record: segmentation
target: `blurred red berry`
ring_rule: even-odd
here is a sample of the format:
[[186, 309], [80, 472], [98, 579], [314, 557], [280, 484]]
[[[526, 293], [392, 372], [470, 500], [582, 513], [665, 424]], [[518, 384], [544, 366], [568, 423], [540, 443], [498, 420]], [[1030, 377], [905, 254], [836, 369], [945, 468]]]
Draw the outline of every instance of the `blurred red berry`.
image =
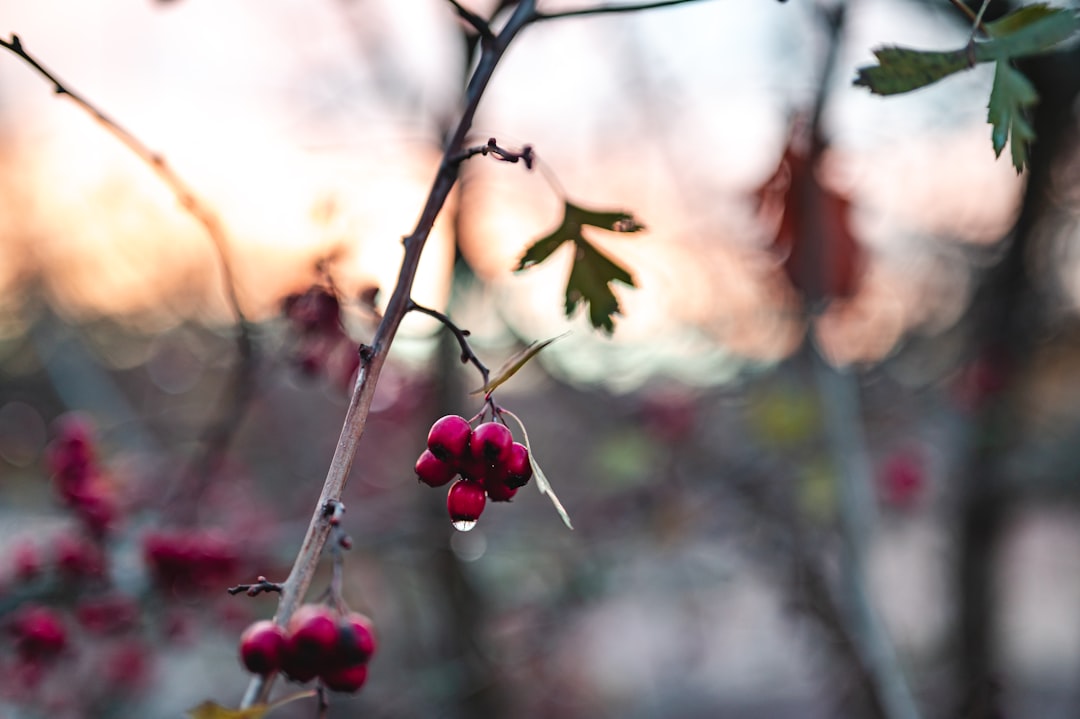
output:
[[23, 660], [49, 660], [58, 655], [67, 645], [67, 631], [59, 614], [48, 608], [33, 605], [22, 608], [12, 621], [9, 629], [14, 638], [16, 651]]
[[242, 663], [250, 672], [265, 676], [280, 669], [286, 652], [287, 636], [284, 629], [269, 620], [262, 620], [254, 623], [244, 631], [240, 639], [239, 652]]
[[372, 622], [367, 616], [356, 612], [351, 612], [342, 617], [338, 625], [338, 633], [335, 662], [336, 666], [348, 666], [368, 662], [375, 652], [377, 645]]
[[368, 664], [357, 664], [352, 666], [341, 667], [320, 675], [322, 683], [330, 690], [343, 693], [355, 693], [365, 684], [368, 673]]
[[331, 609], [323, 605], [306, 604], [299, 607], [290, 620], [287, 630], [288, 638], [283, 668], [288, 675], [298, 681], [305, 681], [317, 675], [323, 670], [333, 665], [338, 639], [337, 617]]

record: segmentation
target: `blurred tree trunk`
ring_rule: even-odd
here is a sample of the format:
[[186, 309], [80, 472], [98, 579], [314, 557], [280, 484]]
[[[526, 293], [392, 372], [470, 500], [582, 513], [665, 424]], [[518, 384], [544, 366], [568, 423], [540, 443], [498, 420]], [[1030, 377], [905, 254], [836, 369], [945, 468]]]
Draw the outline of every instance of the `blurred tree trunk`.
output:
[[1037, 329], [1040, 322], [1039, 289], [1034, 283], [1028, 262], [1037, 250], [1034, 229], [1047, 210], [1051, 179], [1056, 163], [1072, 148], [1073, 102], [1077, 95], [1080, 57], [1075, 51], [1033, 60], [1022, 67], [1037, 87], [1041, 99], [1033, 117], [1038, 140], [1032, 149], [1028, 183], [1018, 219], [1001, 262], [988, 272], [973, 300], [969, 315], [973, 361], [997, 377], [990, 395], [981, 399], [971, 423], [968, 456], [963, 466], [957, 511], [956, 620], [955, 646], [960, 698], [958, 715], [964, 719], [990, 719], [1004, 716], [999, 697], [1008, 677], [1001, 676], [995, 630], [998, 609], [995, 576], [997, 557], [1012, 501], [1002, 475], [1005, 457], [1015, 436], [1020, 407], [1016, 390], [1035, 348]]

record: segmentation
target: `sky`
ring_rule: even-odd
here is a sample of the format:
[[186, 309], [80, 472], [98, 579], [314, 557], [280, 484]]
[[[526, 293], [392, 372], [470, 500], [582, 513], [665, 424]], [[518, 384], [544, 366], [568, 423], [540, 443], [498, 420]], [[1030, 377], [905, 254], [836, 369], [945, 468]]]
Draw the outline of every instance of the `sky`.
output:
[[[812, 101], [826, 44], [809, 3], [719, 0], [659, 11], [553, 22], [526, 29], [498, 70], [473, 126], [476, 140], [536, 148], [542, 172], [477, 158], [465, 172], [462, 251], [488, 288], [461, 312], [496, 312], [517, 337], [536, 340], [573, 330], [549, 361], [569, 378], [632, 387], [659, 375], [699, 383], [728, 381], [749, 364], [782, 360], [801, 340], [808, 324], [796, 297], [780, 280], [769, 229], [754, 212], [753, 194], [775, 171], [788, 135], [788, 118]], [[446, 3], [436, 0], [275, 0], [61, 3], [0, 0], [0, 18], [44, 64], [166, 159], [226, 225], [239, 296], [250, 316], [268, 318], [283, 295], [312, 280], [315, 260], [335, 254], [334, 278], [348, 295], [374, 283], [389, 293], [401, 254], [400, 240], [413, 227], [438, 162], [440, 125], [458, 108], [464, 64], [457, 49], [459, 22]], [[815, 342], [838, 364], [881, 360], [912, 332], [941, 332], [958, 319], [971, 292], [969, 248], [995, 244], [1012, 223], [1023, 184], [1006, 160], [994, 161], [984, 115], [990, 77], [982, 68], [907, 96], [884, 99], [849, 85], [856, 67], [869, 61], [871, 46], [893, 42], [933, 48], [963, 45], [965, 29], [927, 6], [899, 0], [865, 0], [850, 7], [823, 120], [832, 145], [818, 171], [820, 182], [852, 200], [852, 223], [869, 259], [864, 290], [809, 328]], [[66, 317], [123, 314], [153, 331], [186, 319], [227, 322], [219, 271], [207, 238], [145, 165], [10, 53], [0, 57], [0, 161], [8, 165], [0, 215], [0, 301], [8, 334], [21, 328], [14, 282], [40, 275], [55, 307]], [[623, 314], [612, 339], [562, 315], [562, 286], [570, 263], [565, 249], [536, 271], [511, 272], [525, 246], [558, 224], [561, 195], [592, 208], [631, 210], [649, 229], [630, 238], [592, 237], [632, 271], [638, 289], [618, 288]], [[422, 304], [445, 308], [449, 297], [450, 227], [436, 225], [413, 295]], [[586, 5], [541, 0], [541, 10]], [[407, 332], [431, 332], [431, 323], [417, 322]]]

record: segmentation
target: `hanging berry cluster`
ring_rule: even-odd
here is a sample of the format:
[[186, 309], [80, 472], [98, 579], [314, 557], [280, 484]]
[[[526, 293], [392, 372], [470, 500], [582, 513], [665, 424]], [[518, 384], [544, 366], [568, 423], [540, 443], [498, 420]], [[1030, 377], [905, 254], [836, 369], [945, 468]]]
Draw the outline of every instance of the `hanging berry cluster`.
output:
[[118, 513], [115, 499], [95, 456], [93, 431], [89, 422], [78, 415], [67, 415], [59, 423], [58, 436], [49, 448], [48, 462], [53, 474], [54, 487], [59, 497], [73, 512], [88, 532], [97, 539], [102, 538], [112, 526]]
[[449, 489], [447, 500], [448, 513], [455, 529], [466, 531], [474, 527], [488, 500], [503, 502], [511, 500], [519, 488], [525, 485], [532, 475], [528, 449], [514, 440], [510, 430], [498, 421], [483, 422], [473, 429], [469, 421], [458, 415], [448, 415], [437, 420], [430, 429], [427, 440], [427, 448], [416, 461], [415, 470], [420, 481], [432, 487], [443, 486], [460, 476]]
[[254, 622], [241, 636], [239, 650], [242, 663], [250, 672], [264, 676], [280, 671], [290, 680], [302, 683], [318, 678], [322, 685], [333, 691], [351, 693], [358, 691], [366, 681], [369, 662], [377, 647], [372, 621], [361, 613], [337, 610], [323, 604], [305, 604], [298, 608], [285, 629], [269, 620]]

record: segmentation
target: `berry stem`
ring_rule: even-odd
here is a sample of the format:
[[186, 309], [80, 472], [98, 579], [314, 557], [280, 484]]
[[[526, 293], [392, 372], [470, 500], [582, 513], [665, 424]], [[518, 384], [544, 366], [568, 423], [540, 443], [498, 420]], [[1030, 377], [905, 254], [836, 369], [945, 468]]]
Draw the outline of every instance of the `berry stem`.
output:
[[[513, 39], [535, 17], [535, 0], [523, 0], [515, 9], [498, 35], [490, 42], [484, 44], [478, 63], [467, 85], [464, 108], [457, 125], [446, 143], [442, 160], [416, 227], [403, 241], [405, 251], [396, 285], [369, 348], [363, 355], [339, 439], [313, 515], [289, 576], [284, 584], [274, 621], [284, 627], [309, 589], [323, 548], [330, 534], [331, 523], [322, 510], [329, 501], [340, 501], [368, 417], [377, 381], [386, 360], [387, 353], [403, 318], [414, 304], [410, 297], [421, 254], [435, 221], [458, 178], [459, 164], [451, 160], [462, 148], [483, 94], [499, 62]], [[267, 699], [274, 678], [255, 677], [247, 688], [241, 706], [246, 709]]]
[[442, 323], [455, 337], [461, 349], [461, 363], [471, 363], [477, 368], [482, 377], [483, 385], [487, 384], [490, 378], [490, 370], [486, 367], [475, 353], [467, 339], [470, 334], [468, 330], [464, 330], [458, 326], [445, 314], [436, 310], [422, 306], [410, 299], [408, 311], [415, 311], [433, 317]]

